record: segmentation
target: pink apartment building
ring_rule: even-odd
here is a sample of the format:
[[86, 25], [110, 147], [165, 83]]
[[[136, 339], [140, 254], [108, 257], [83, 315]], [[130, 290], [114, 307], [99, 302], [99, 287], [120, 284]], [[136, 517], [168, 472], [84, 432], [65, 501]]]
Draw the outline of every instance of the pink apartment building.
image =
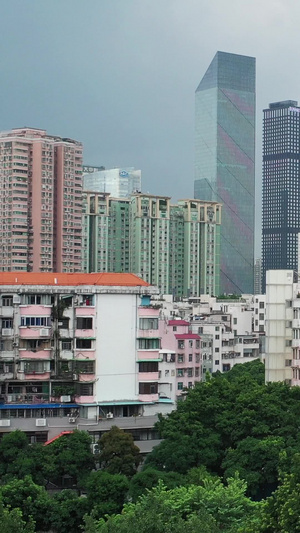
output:
[[0, 238], [2, 245], [0, 252], [0, 270], [5, 271], [64, 272], [81, 272], [82, 200], [82, 144], [74, 140], [48, 135], [45, 130], [30, 128], [18, 128], [0, 134]]
[[189, 322], [182, 320], [170, 320], [166, 322], [163, 320], [160, 321], [160, 331], [162, 352], [168, 349], [169, 353], [168, 359], [174, 363], [174, 368], [175, 374], [174, 385], [175, 389], [174, 394], [177, 400], [182, 394], [183, 389], [188, 388], [192, 388], [195, 384], [201, 380], [201, 351], [200, 336], [191, 332]]

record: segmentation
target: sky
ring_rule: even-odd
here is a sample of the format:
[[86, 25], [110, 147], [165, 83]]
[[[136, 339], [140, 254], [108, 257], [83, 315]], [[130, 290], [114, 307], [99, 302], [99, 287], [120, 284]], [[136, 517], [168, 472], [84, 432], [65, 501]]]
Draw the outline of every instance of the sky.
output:
[[194, 92], [217, 50], [233, 53], [255, 56], [257, 61], [256, 183], [256, 257], [260, 256], [262, 110], [271, 102], [290, 99], [300, 100], [299, 37], [300, 3], [292, 0], [163, 0], [14, 0], [0, 0], [0, 79], [0, 130], [28, 126], [46, 129], [48, 133], [76, 139], [84, 143], [84, 163], [108, 168], [132, 166], [142, 169], [142, 191], [154, 194], [170, 196], [174, 199], [193, 197], [194, 165]]

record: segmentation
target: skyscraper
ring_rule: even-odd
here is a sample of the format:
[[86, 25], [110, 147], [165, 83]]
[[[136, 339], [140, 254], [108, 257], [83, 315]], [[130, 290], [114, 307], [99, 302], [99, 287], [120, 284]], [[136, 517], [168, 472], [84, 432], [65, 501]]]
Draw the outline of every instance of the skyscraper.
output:
[[217, 52], [196, 91], [195, 146], [195, 198], [208, 201], [216, 201], [223, 204], [222, 214], [221, 237], [220, 278], [221, 292], [232, 293], [253, 293], [254, 236], [255, 171], [254, 167], [255, 149], [255, 58], [221, 52]]
[[299, 159], [300, 145], [300, 108], [297, 101], [289, 100], [270, 104], [268, 109], [264, 109], [263, 138], [263, 191], [262, 214], [262, 249], [263, 271], [263, 292], [265, 291], [266, 271], [273, 269], [287, 269], [298, 270], [298, 235], [300, 231], [300, 213], [299, 209], [300, 197], [300, 163]]
[[20, 128], [0, 133], [0, 239], [1, 243], [0, 256], [0, 271], [66, 272], [80, 272], [81, 268], [82, 202], [82, 144], [76, 141], [48, 135], [44, 130], [29, 128]]
[[83, 184], [84, 190], [88, 191], [106, 193], [110, 193], [112, 197], [119, 198], [126, 198], [136, 191], [141, 191], [141, 170], [136, 170], [132, 167], [126, 168], [103, 169], [95, 167], [84, 167], [83, 176]]

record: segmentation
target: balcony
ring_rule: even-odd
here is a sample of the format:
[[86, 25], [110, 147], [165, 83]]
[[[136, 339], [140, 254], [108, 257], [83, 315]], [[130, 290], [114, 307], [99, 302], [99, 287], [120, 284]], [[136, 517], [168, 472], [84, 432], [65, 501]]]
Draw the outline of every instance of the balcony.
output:
[[29, 305], [20, 305], [20, 315], [23, 316], [43, 316], [41, 317], [47, 316], [51, 316], [52, 306], [50, 305], [33, 305], [27, 304]]
[[142, 402], [158, 402], [159, 398], [159, 394], [157, 393], [155, 394], [139, 394], [138, 399]]
[[300, 348], [300, 339], [292, 339], [292, 347], [295, 348]]
[[76, 329], [75, 332], [75, 337], [82, 338], [95, 338], [95, 330], [93, 329]]
[[157, 360], [161, 360], [160, 350], [158, 349], [154, 350], [138, 350], [137, 355], [137, 361], [146, 361]]
[[13, 316], [13, 307], [11, 306], [1, 306], [0, 309], [0, 316], [3, 317], [7, 317], [12, 318]]
[[13, 328], [2, 328], [1, 333], [2, 337], [8, 337], [13, 336], [14, 332]]
[[38, 372], [34, 371], [24, 370], [24, 375], [26, 380], [46, 380], [50, 379], [50, 375], [51, 375], [50, 371]]
[[14, 379], [14, 373], [12, 372], [7, 372], [3, 373], [0, 373], [0, 382], [3, 381], [10, 380]]
[[159, 380], [159, 372], [139, 372], [138, 374], [138, 378], [139, 382], [144, 382], [148, 381], [152, 382], [158, 380]]
[[75, 310], [76, 317], [79, 316], [84, 316], [86, 317], [93, 316], [96, 314], [96, 310], [94, 306], [89, 306], [83, 305], [79, 307], [76, 307]]
[[2, 403], [9, 404], [27, 404], [48, 403], [49, 401], [49, 395], [47, 394], [42, 393], [24, 394], [15, 393], [11, 394], [3, 395], [0, 400]]
[[96, 359], [96, 354], [95, 350], [88, 350], [90, 351], [84, 350], [76, 349], [75, 355], [75, 359], [79, 359], [80, 360], [84, 359], [89, 360], [87, 359], [94, 360]]
[[292, 323], [292, 327], [295, 329], [299, 329], [300, 327], [300, 320], [299, 318], [297, 319], [293, 319]]
[[83, 373], [79, 373], [78, 378], [79, 376], [79, 382], [94, 382], [96, 378], [95, 374], [93, 373], [94, 374]]
[[95, 397], [93, 396], [76, 396], [75, 401], [75, 403], [82, 404], [88, 404], [95, 403]]
[[41, 338], [49, 338], [52, 334], [52, 330], [51, 328], [43, 327], [32, 327], [20, 326], [19, 329], [19, 334], [21, 338], [36, 338], [34, 339]]
[[20, 359], [40, 359], [47, 360], [51, 359], [51, 355], [52, 353], [50, 349], [44, 350], [36, 350], [32, 351], [24, 349], [20, 348], [22, 349], [19, 349], [19, 355]]
[[292, 367], [295, 368], [295, 367], [299, 368], [300, 366], [300, 359], [293, 359], [292, 362]]
[[160, 338], [158, 329], [154, 330], [151, 329], [147, 330], [143, 330], [139, 329], [138, 331], [138, 335], [136, 335], [140, 338]]

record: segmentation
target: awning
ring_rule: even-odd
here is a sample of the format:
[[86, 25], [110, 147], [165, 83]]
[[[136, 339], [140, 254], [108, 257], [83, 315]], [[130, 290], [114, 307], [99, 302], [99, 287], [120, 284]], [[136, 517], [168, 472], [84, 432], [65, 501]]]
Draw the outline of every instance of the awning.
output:
[[56, 409], [61, 408], [77, 408], [81, 407], [77, 404], [71, 403], [43, 403], [41, 404], [0, 404], [0, 409], [47, 409], [52, 408]]

